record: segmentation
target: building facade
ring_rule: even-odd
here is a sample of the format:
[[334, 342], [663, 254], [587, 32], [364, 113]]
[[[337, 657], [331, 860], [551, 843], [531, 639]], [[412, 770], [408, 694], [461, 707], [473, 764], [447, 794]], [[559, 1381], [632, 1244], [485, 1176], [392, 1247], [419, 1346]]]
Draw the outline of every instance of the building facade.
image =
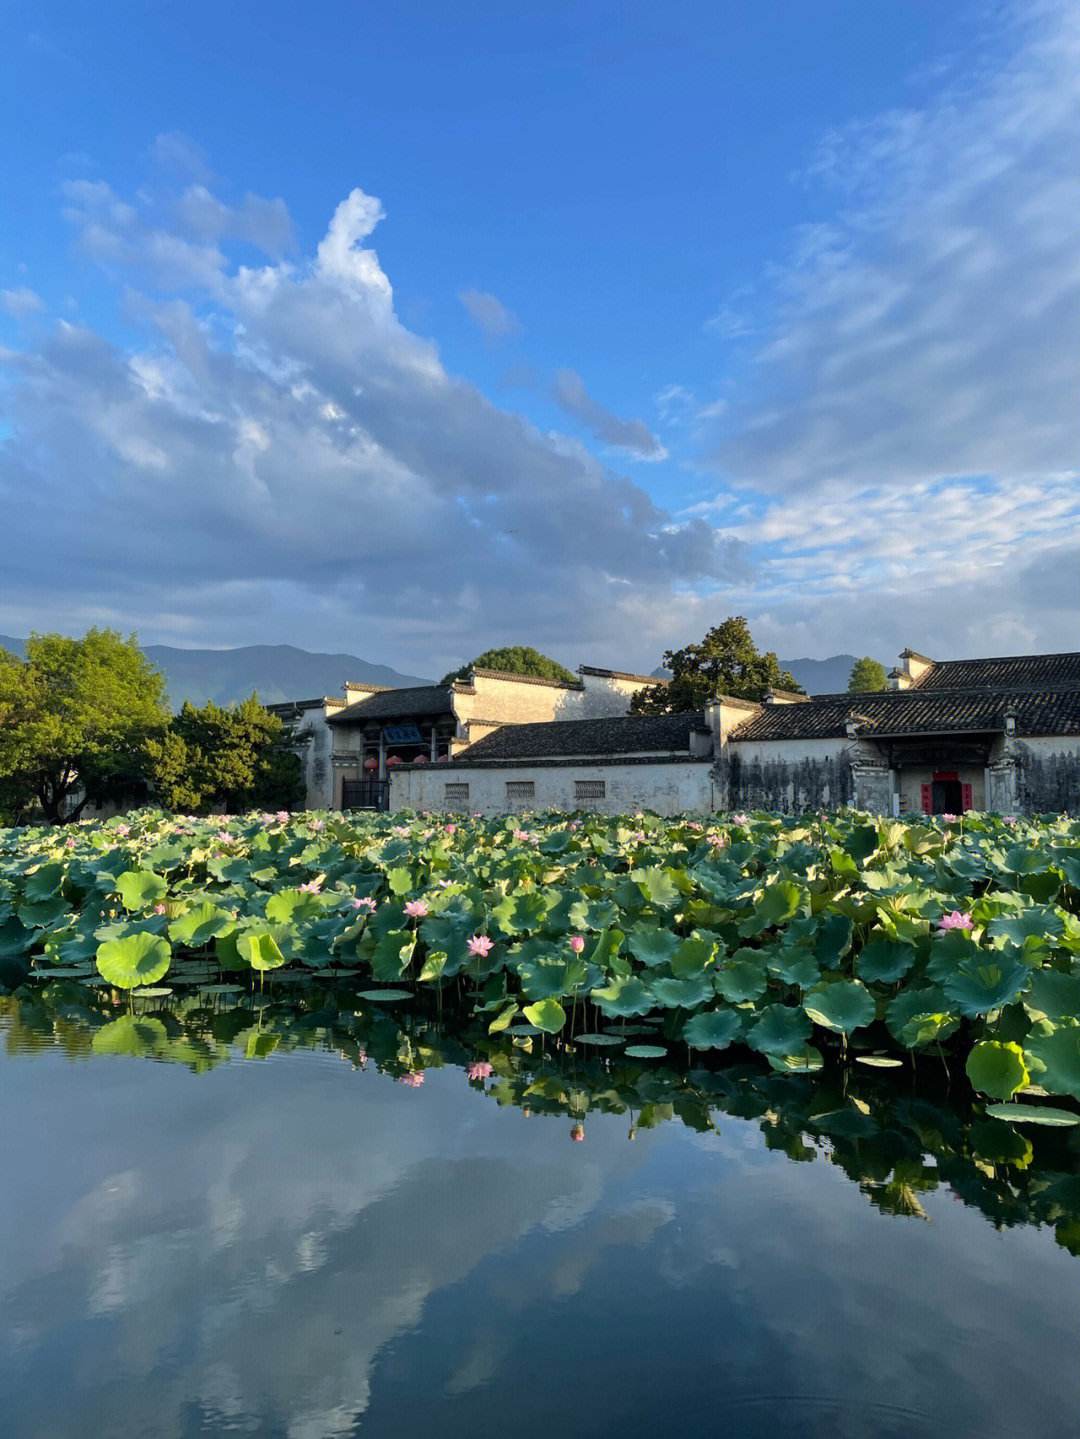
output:
[[790, 812], [850, 805], [884, 814], [942, 814], [984, 809], [1003, 813], [1080, 812], [1080, 653], [938, 662], [906, 649], [886, 691], [808, 696], [773, 690], [761, 703], [721, 696], [699, 712], [667, 716], [629, 716], [630, 699], [655, 678], [582, 666], [574, 684], [477, 670], [465, 682], [394, 690], [350, 684], [344, 697], [271, 707], [293, 721], [304, 763], [309, 807], [468, 811], [489, 814], [520, 810], [590, 808], [613, 814], [643, 807], [664, 814], [757, 808]]

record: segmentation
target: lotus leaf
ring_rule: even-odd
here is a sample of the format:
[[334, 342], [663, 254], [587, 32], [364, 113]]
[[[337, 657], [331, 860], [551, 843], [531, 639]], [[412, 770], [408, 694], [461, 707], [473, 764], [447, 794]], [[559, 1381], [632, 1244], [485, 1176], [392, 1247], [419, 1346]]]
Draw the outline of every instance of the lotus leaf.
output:
[[974, 1017], [1007, 1006], [1029, 986], [1032, 971], [1022, 964], [984, 952], [980, 956], [965, 960], [956, 971], [945, 979], [943, 987], [947, 998], [958, 1012], [967, 1017]]
[[863, 984], [857, 980], [835, 982], [823, 985], [809, 993], [804, 1000], [804, 1009], [813, 1022], [846, 1036], [872, 1022], [875, 1015], [875, 1002]]
[[524, 1007], [523, 1012], [529, 1023], [545, 1033], [556, 1033], [564, 1027], [567, 1017], [565, 1011], [555, 998], [546, 998], [535, 1003]]
[[1044, 1034], [1034, 1034], [1028, 1038], [1025, 1053], [1039, 1064], [1037, 1076], [1040, 1083], [1051, 1094], [1066, 1095], [1080, 1099], [1080, 1026], [1068, 1025]]
[[725, 1008], [698, 1013], [686, 1022], [683, 1028], [683, 1038], [690, 1047], [696, 1049], [723, 1049], [728, 1047], [739, 1034], [742, 1026], [739, 1015], [735, 1010]]
[[167, 973], [171, 960], [171, 947], [164, 938], [145, 932], [141, 932], [102, 942], [97, 949], [96, 962], [98, 971], [107, 982], [121, 989], [132, 989], [138, 986], [154, 984]]
[[765, 1054], [788, 1055], [802, 1050], [809, 1039], [811, 1031], [810, 1019], [800, 1009], [780, 1004], [771, 1004], [762, 1010], [756, 1023], [752, 1025], [747, 1034], [746, 1041], [750, 1048]]
[[[715, 977], [715, 987], [719, 994], [730, 1003], [740, 1003], [760, 998], [765, 992], [767, 985], [767, 977], [764, 966], [759, 959], [746, 958], [742, 959], [736, 958], [732, 962], [719, 967]], [[815, 965], [813, 972], [816, 979], [818, 973]], [[740, 953], [754, 953], [744, 951]]]
[[1030, 1076], [1020, 1046], [1014, 1043], [989, 1040], [976, 1043], [969, 1054], [966, 1063], [966, 1073], [974, 1088], [994, 1099], [1007, 1100], [1019, 1089], [1027, 1084]]
[[129, 870], [116, 877], [115, 887], [125, 908], [131, 911], [145, 909], [161, 901], [168, 892], [168, 882], [152, 871], [139, 871]]
[[911, 969], [917, 957], [917, 952], [913, 945], [887, 939], [877, 939], [866, 945], [857, 958], [855, 967], [860, 979], [866, 982], [894, 983], [903, 978]]

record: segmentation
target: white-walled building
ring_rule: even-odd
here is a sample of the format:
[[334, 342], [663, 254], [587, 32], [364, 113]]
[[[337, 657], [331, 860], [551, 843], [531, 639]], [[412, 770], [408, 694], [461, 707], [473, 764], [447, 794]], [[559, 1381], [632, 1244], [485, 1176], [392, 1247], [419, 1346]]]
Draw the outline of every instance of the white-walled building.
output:
[[1080, 653], [937, 662], [907, 649], [884, 692], [812, 696], [775, 691], [760, 703], [720, 696], [699, 713], [629, 716], [630, 698], [655, 678], [582, 666], [574, 684], [480, 670], [458, 684], [393, 690], [347, 685], [346, 697], [271, 707], [295, 721], [311, 807], [380, 807], [496, 813], [524, 809], [595, 808], [612, 814], [641, 807], [664, 813], [762, 808], [789, 812], [851, 805], [882, 813], [942, 813], [984, 808], [1004, 813], [1080, 811]]

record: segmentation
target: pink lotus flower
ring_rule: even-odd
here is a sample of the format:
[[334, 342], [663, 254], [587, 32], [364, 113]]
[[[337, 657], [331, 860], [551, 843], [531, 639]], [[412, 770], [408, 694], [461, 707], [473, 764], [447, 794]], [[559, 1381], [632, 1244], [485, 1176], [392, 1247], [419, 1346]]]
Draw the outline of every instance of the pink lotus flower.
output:
[[520, 829], [516, 829], [513, 833], [514, 840], [518, 842], [528, 842], [532, 837], [530, 833], [526, 830]]
[[318, 832], [325, 828], [325, 821], [321, 819], [316, 819], [310, 822], [312, 830]]
[[456, 824], [451, 823], [444, 825], [444, 832], [449, 835], [455, 834], [457, 830]]
[[76, 841], [74, 837], [68, 837], [65, 841], [65, 848], [69, 850], [76, 848]]
[[130, 834], [130, 826], [126, 824], [118, 824], [115, 828], [115, 833], [124, 838]]
[[363, 897], [361, 898], [355, 898], [351, 901], [352, 907], [356, 910], [369, 913], [374, 912], [376, 908], [376, 904], [375, 900], [369, 897]]
[[584, 1142], [585, 1138], [585, 1129], [583, 1123], [577, 1123], [572, 1126], [570, 1133], [570, 1137], [573, 1142]]
[[639, 830], [631, 835], [631, 841], [638, 843], [645, 842], [646, 836], [644, 831]]
[[582, 953], [585, 947], [585, 940], [583, 936], [575, 935], [570, 938], [569, 943], [570, 949], [576, 954]]
[[154, 914], [159, 915], [163, 915], [167, 913], [167, 905], [164, 903], [158, 903], [154, 905], [153, 910]]
[[954, 911], [944, 914], [938, 923], [938, 928], [943, 931], [959, 930], [968, 931], [973, 930], [974, 924], [970, 915], [955, 909]]
[[1003, 822], [1008, 825], [1015, 825], [1018, 821], [1018, 816], [1012, 814], [1003, 816]]
[[424, 1081], [424, 1074], [420, 1071], [413, 1071], [399, 1077], [398, 1082], [408, 1087], [417, 1088], [423, 1085]]
[[275, 816], [276, 821], [280, 823], [287, 823], [291, 818], [289, 810], [279, 810]]
[[470, 955], [486, 958], [494, 946], [494, 941], [486, 935], [472, 935], [467, 942], [467, 948]]
[[219, 843], [231, 843], [234, 837], [227, 831], [222, 830], [217, 832], [214, 837], [215, 841]]
[[467, 1067], [467, 1076], [470, 1081], [482, 1081], [491, 1076], [494, 1071], [492, 1064], [486, 1061], [477, 1061], [470, 1063]]
[[686, 823], [686, 828], [694, 832], [701, 832], [704, 827], [701, 823], [694, 821], [690, 821]]
[[727, 836], [720, 834], [709, 834], [707, 842], [715, 848], [724, 848], [727, 844]]
[[426, 917], [429, 912], [429, 907], [425, 900], [419, 899], [408, 901], [405, 905], [405, 913], [408, 917], [416, 919]]
[[405, 825], [396, 825], [392, 827], [391, 833], [399, 837], [408, 837], [410, 833], [409, 827]]
[[749, 825], [750, 821], [750, 817], [744, 813], [740, 812], [732, 815], [731, 822], [735, 825], [742, 827]]
[[942, 813], [940, 816], [941, 820], [946, 823], [951, 823], [955, 822], [960, 818], [958, 815], [951, 813]]
[[315, 894], [320, 893], [322, 881], [317, 878], [302, 884], [298, 887], [300, 892]]

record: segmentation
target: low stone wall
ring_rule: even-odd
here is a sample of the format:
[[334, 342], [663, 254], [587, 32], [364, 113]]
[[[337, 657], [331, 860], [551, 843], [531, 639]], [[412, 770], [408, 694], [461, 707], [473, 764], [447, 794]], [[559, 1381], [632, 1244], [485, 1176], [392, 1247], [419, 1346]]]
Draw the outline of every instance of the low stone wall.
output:
[[[395, 770], [391, 777], [390, 809], [466, 812], [493, 815], [529, 810], [591, 810], [607, 814], [621, 814], [644, 808], [668, 816], [686, 812], [709, 813], [715, 808], [715, 791], [709, 762], [680, 760], [605, 763], [568, 761], [535, 762], [484, 767], [460, 762]], [[578, 781], [594, 790], [588, 798], [582, 798], [577, 789]], [[594, 791], [602, 784], [603, 794]]]

